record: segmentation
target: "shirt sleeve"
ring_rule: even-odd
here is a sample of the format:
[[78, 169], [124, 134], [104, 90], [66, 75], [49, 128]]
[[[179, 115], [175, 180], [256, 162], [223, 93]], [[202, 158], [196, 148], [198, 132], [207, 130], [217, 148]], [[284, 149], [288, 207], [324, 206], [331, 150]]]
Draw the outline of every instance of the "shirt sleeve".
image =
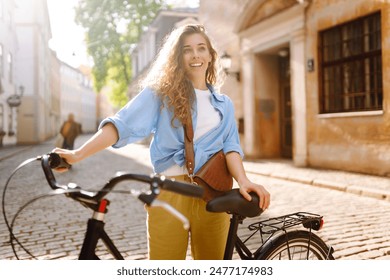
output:
[[146, 88], [131, 100], [119, 111], [113, 116], [105, 119], [99, 124], [99, 129], [111, 121], [118, 131], [119, 140], [111, 147], [119, 148], [131, 143], [139, 141], [149, 136], [150, 134], [155, 132], [156, 127], [159, 116], [161, 104], [159, 96], [150, 88]]
[[226, 104], [227, 102], [225, 118], [226, 117], [227, 118], [227, 122], [226, 129], [224, 137], [224, 149], [223, 149], [225, 154], [229, 152], [235, 152], [239, 153], [242, 158], [244, 157], [244, 154], [241, 147], [240, 142], [238, 130], [235, 118], [234, 106], [230, 98], [225, 98], [227, 99]]

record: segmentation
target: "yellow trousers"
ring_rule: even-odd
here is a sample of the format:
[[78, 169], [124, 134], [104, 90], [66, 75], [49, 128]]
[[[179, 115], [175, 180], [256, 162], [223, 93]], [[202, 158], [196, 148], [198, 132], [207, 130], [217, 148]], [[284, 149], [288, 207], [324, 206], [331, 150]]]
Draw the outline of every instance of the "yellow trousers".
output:
[[[226, 213], [212, 213], [206, 211], [206, 203], [200, 198], [195, 198], [182, 195], [167, 191], [162, 191], [157, 198], [168, 203], [189, 219], [190, 225], [189, 231], [184, 229], [183, 223], [163, 208], [159, 207], [147, 207], [148, 216], [147, 220], [148, 232], [148, 239], [149, 259], [154, 260], [185, 260], [190, 239], [192, 257], [196, 260], [216, 260], [223, 259], [229, 225], [229, 215]], [[183, 181], [185, 176], [179, 176], [175, 179]]]

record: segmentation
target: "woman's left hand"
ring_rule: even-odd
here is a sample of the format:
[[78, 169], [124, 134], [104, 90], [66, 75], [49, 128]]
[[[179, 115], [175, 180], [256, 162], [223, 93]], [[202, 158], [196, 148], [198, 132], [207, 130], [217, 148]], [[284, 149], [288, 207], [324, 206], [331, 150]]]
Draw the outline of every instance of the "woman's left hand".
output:
[[269, 207], [270, 203], [270, 193], [266, 190], [264, 186], [257, 184], [254, 183], [248, 180], [246, 181], [240, 185], [240, 192], [244, 197], [245, 198], [250, 201], [252, 197], [248, 194], [251, 192], [255, 192], [259, 197], [259, 206], [262, 210], [266, 210]]
[[255, 192], [259, 197], [260, 201], [259, 206], [262, 210], [266, 210], [270, 204], [270, 193], [262, 185], [256, 184], [252, 182], [247, 178], [242, 161], [241, 156], [236, 152], [230, 152], [226, 154], [227, 163], [230, 174], [233, 176], [238, 183], [240, 187], [240, 192], [249, 202], [253, 198], [248, 194], [251, 192]]

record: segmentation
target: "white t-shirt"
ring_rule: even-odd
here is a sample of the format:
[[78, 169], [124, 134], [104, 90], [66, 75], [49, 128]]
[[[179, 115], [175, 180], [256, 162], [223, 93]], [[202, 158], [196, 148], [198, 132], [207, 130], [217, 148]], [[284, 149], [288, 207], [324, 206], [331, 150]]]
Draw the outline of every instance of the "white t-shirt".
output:
[[195, 89], [197, 101], [197, 124], [196, 128], [194, 132], [194, 141], [195, 141], [215, 127], [220, 123], [221, 119], [219, 112], [212, 106], [211, 101], [211, 94], [210, 90], [201, 90]]
[[[211, 94], [210, 90], [203, 90], [195, 89], [196, 96], [197, 102], [197, 123], [196, 127], [194, 131], [194, 142], [201, 137], [209, 131], [217, 126], [221, 122], [221, 117], [218, 111], [212, 106], [211, 101]], [[167, 176], [173, 176], [187, 174], [187, 171], [185, 165], [181, 167], [178, 165], [174, 165], [161, 173]]]

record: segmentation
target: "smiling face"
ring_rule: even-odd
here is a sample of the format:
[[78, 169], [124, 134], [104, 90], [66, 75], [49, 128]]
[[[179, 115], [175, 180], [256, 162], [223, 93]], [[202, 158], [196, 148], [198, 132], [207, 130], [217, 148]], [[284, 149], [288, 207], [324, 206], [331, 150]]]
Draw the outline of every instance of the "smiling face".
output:
[[206, 39], [199, 33], [195, 33], [185, 36], [183, 43], [183, 51], [182, 49], [184, 68], [186, 73], [188, 77], [192, 82], [195, 88], [202, 89], [207, 89], [206, 84], [206, 72], [212, 59], [208, 46]]

